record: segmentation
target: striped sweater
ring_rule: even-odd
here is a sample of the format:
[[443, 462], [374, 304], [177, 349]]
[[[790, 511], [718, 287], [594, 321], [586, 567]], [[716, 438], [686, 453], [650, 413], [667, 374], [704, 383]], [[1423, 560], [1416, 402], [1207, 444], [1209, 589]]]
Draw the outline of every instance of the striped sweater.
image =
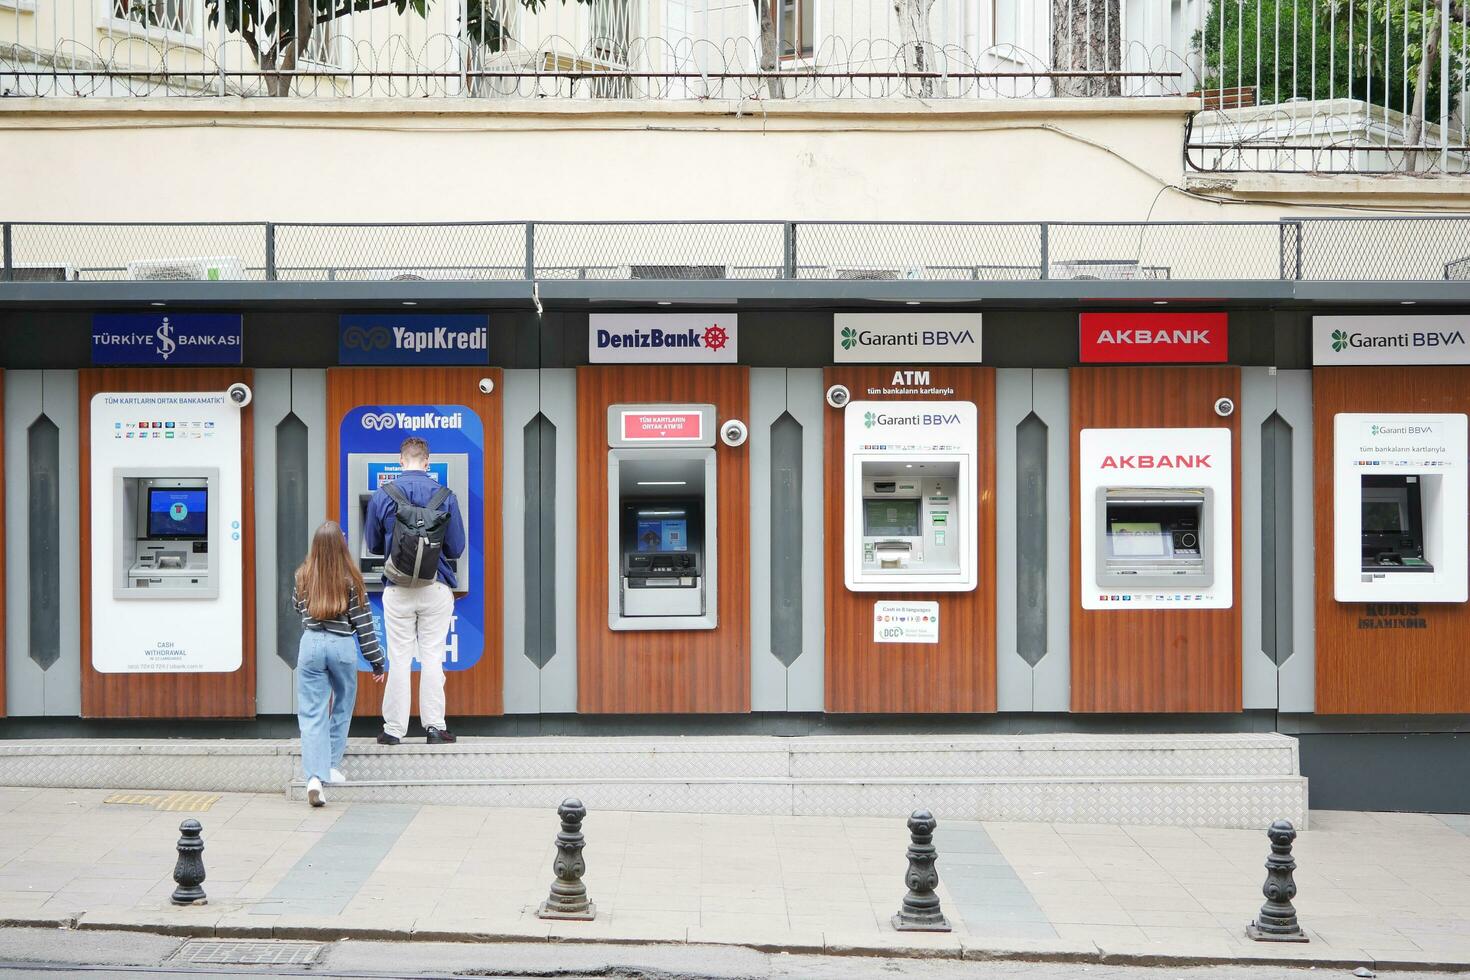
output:
[[362, 656], [372, 665], [374, 673], [381, 673], [384, 667], [384, 658], [375, 629], [370, 609], [359, 601], [355, 587], [349, 587], [347, 612], [333, 619], [319, 620], [310, 615], [305, 598], [299, 595], [293, 582], [291, 597], [292, 602], [300, 617], [304, 629], [322, 631], [337, 635], [347, 636], [356, 635]]

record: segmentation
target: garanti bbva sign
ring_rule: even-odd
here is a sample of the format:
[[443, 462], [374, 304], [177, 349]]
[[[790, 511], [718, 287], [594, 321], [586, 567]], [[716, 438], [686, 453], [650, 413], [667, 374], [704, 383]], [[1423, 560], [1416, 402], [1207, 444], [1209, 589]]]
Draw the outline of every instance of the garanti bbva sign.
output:
[[1452, 315], [1396, 316], [1316, 316], [1312, 322], [1313, 364], [1319, 366], [1346, 365], [1429, 365], [1470, 363], [1470, 316]]
[[833, 358], [835, 363], [979, 363], [981, 359], [981, 316], [977, 314], [880, 313], [876, 314], [835, 314], [834, 319]]

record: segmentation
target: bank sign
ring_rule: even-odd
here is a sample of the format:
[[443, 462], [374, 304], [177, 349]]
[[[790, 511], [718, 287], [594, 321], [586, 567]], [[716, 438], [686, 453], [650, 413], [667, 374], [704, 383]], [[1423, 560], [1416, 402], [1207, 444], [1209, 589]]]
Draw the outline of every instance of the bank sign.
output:
[[1081, 363], [1225, 363], [1228, 359], [1228, 315], [1224, 313], [1109, 312], [1081, 314], [1079, 320], [1079, 354]]
[[838, 314], [834, 316], [833, 363], [979, 363], [981, 359], [981, 314], [881, 313], [877, 314]]
[[1344, 365], [1425, 365], [1470, 363], [1470, 315], [1391, 315], [1387, 316], [1316, 316], [1312, 322], [1313, 364], [1319, 366]]
[[479, 314], [408, 314], [344, 314], [339, 317], [339, 363], [346, 365], [485, 365], [489, 363], [488, 346], [488, 316]]
[[732, 314], [594, 314], [589, 317], [588, 363], [634, 363], [733, 364], [738, 360], [738, 317]]
[[92, 364], [97, 365], [163, 366], [183, 365], [240, 365], [243, 359], [243, 337], [242, 316], [238, 314], [158, 313], [94, 313], [91, 336]]

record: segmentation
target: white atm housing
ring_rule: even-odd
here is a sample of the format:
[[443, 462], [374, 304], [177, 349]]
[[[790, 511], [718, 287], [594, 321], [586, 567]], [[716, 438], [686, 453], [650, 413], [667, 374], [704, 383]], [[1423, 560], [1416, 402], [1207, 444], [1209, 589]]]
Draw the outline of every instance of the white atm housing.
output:
[[844, 526], [845, 583], [848, 590], [893, 593], [975, 590], [978, 579], [978, 510], [975, 495], [978, 448], [977, 408], [969, 401], [853, 401], [845, 407], [845, 491]]

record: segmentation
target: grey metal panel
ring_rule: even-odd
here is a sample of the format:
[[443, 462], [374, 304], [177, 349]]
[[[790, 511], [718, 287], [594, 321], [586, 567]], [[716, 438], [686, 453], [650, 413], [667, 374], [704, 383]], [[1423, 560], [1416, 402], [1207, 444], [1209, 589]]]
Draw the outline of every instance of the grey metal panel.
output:
[[557, 530], [554, 602], [557, 643], [556, 653], [540, 672], [540, 709], [542, 713], [564, 713], [577, 711], [577, 537], [577, 498], [578, 484], [576, 462], [577, 431], [576, 416], [576, 377], [575, 368], [541, 369], [539, 411], [556, 426], [556, 476], [554, 502]]
[[[307, 538], [298, 544], [303, 556], [309, 543], [309, 532], [326, 520], [329, 510], [327, 496], [327, 453], [328, 425], [326, 403], [326, 369], [292, 369], [290, 373], [290, 410], [306, 426], [308, 453], [307, 475], [308, 495]], [[262, 713], [295, 713], [294, 672], [278, 657], [271, 657], [275, 662], [268, 669], [277, 677], [284, 677], [288, 699], [276, 697], [269, 703], [262, 701], [259, 686], [257, 694], [257, 712]], [[278, 685], [282, 682], [275, 678], [271, 683]]]
[[[61, 574], [60, 578], [61, 614], [61, 657], [45, 674], [45, 715], [81, 716], [80, 561], [80, 480], [86, 477], [79, 475], [77, 479], [64, 481], [59, 488]], [[61, 460], [80, 466], [78, 378], [74, 371], [44, 371], [43, 376], [42, 408], [59, 429]]]
[[261, 369], [255, 371], [252, 386], [254, 395], [250, 409], [253, 422], [253, 451], [256, 650], [256, 712], [261, 713], [289, 713], [294, 711], [293, 673], [279, 657], [277, 648], [278, 598], [284, 583], [278, 581], [276, 499], [277, 448], [276, 427], [291, 411], [291, 371], [287, 369]]
[[996, 407], [994, 420], [980, 419], [980, 425], [994, 424], [996, 452], [996, 566], [991, 569], [981, 569], [981, 588], [987, 588], [987, 579], [994, 585], [997, 607], [996, 670], [997, 711], [1031, 711], [1034, 707], [1032, 667], [1020, 654], [1017, 647], [1017, 627], [1014, 613], [1017, 600], [1016, 576], [1017, 546], [1016, 426], [1032, 412], [1033, 392], [1033, 371], [1026, 369], [1001, 369], [996, 371]]
[[[10, 717], [45, 714], [45, 673], [29, 656], [29, 579], [16, 571], [26, 568], [30, 543], [28, 533], [28, 498], [21, 492], [24, 482], [10, 481], [5, 500], [6, 544], [5, 565], [10, 570], [5, 591], [6, 709]], [[4, 407], [5, 447], [3, 466], [7, 474], [25, 474], [28, 469], [28, 427], [42, 412], [43, 371], [8, 371], [5, 375]]]
[[803, 503], [802, 526], [803, 654], [786, 670], [787, 710], [793, 712], [823, 711], [825, 698], [824, 551], [825, 494], [831, 491], [824, 484], [824, 412], [831, 411], [824, 402], [823, 371], [817, 367], [786, 370], [786, 409], [802, 427]]
[[1076, 533], [1070, 524], [1070, 430], [1068, 373], [1064, 368], [1032, 371], [1032, 410], [1047, 426], [1047, 512], [1049, 516], [1047, 547], [1047, 653], [1032, 670], [1033, 710], [1040, 712], [1062, 712], [1070, 710], [1070, 620], [1072, 579], [1070, 552], [1071, 534]]
[[1312, 378], [1309, 369], [1277, 372], [1277, 411], [1292, 428], [1292, 523], [1294, 566], [1292, 570], [1293, 653], [1278, 670], [1279, 707], [1282, 712], [1309, 712], [1315, 709], [1315, 553], [1314, 539]]
[[750, 517], [749, 544], [751, 667], [751, 711], [788, 711], [786, 667], [775, 655], [770, 642], [772, 617], [770, 584], [772, 563], [770, 536], [772, 514], [769, 494], [764, 490], [770, 485], [771, 463], [771, 424], [787, 410], [786, 370], [779, 368], [751, 368], [750, 373], [750, 417], [748, 421], [749, 436], [746, 445], [749, 456]]
[[1275, 503], [1264, 499], [1262, 483], [1262, 425], [1277, 409], [1276, 377], [1273, 368], [1241, 368], [1241, 403], [1239, 407], [1241, 495], [1241, 586], [1236, 595], [1242, 618], [1242, 695], [1244, 708], [1274, 708], [1276, 704], [1276, 665], [1263, 643], [1263, 629], [1274, 622], [1275, 610], [1265, 608], [1261, 586], [1265, 563], [1275, 561], [1275, 554], [1262, 554], [1263, 508]]
[[[503, 429], [499, 435], [502, 447], [502, 549], [503, 693], [503, 709], [506, 714], [534, 714], [541, 710], [540, 671], [535, 662], [526, 656], [528, 630], [537, 630], [539, 623], [528, 622], [525, 613], [528, 584], [526, 546], [526, 478], [525, 441], [526, 426], [539, 412], [539, 372], [532, 370], [505, 370], [501, 387]], [[493, 443], [498, 434], [487, 432], [487, 441]]]

